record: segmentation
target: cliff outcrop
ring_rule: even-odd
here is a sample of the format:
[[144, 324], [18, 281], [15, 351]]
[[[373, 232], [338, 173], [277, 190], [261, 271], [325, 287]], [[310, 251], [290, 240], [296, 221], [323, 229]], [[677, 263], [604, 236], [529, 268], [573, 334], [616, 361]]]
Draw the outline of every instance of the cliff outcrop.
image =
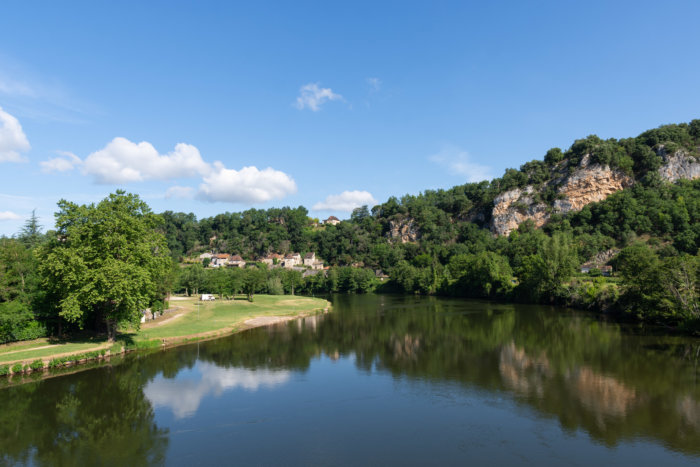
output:
[[536, 202], [533, 196], [535, 192], [532, 186], [528, 186], [522, 189], [517, 188], [503, 193], [497, 196], [494, 200], [494, 206], [492, 211], [491, 230], [495, 235], [508, 235], [511, 231], [516, 229], [523, 222], [529, 219], [533, 220], [537, 227], [542, 226], [549, 218], [548, 206], [540, 202]]
[[667, 154], [663, 148], [659, 151], [659, 155], [663, 158], [664, 164], [658, 170], [659, 174], [663, 180], [670, 182], [674, 182], [681, 179], [695, 179], [700, 177], [700, 164], [695, 157], [688, 154], [684, 151], [677, 151], [672, 154]]
[[[588, 165], [589, 157], [584, 157], [580, 164], [572, 174], [561, 174], [537, 190], [532, 186], [528, 186], [511, 190], [498, 195], [494, 200], [491, 219], [491, 231], [497, 235], [507, 235], [526, 220], [532, 220], [536, 227], [540, 227], [546, 223], [553, 212], [565, 214], [572, 211], [578, 211], [588, 204], [604, 200], [611, 194], [630, 186], [634, 183], [634, 179], [621, 171], [597, 164]], [[557, 198], [551, 207], [540, 200], [545, 190], [555, 186]]]
[[389, 230], [386, 235], [392, 240], [398, 240], [402, 243], [416, 242], [420, 237], [420, 233], [415, 222], [412, 218], [402, 219], [404, 220], [391, 220], [389, 224]]

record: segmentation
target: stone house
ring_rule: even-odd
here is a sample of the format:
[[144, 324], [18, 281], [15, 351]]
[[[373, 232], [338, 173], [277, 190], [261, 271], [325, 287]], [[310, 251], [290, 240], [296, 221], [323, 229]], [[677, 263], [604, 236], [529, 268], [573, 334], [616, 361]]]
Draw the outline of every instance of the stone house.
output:
[[288, 269], [303, 264], [301, 255], [298, 253], [290, 253], [286, 255], [281, 263], [281, 266]]
[[212, 256], [210, 265], [209, 266], [214, 268], [219, 267], [225, 266], [228, 264], [230, 257], [228, 254], [217, 254]]
[[232, 267], [237, 267], [241, 268], [245, 267], [246, 263], [240, 255], [232, 255], [229, 259], [227, 266]]

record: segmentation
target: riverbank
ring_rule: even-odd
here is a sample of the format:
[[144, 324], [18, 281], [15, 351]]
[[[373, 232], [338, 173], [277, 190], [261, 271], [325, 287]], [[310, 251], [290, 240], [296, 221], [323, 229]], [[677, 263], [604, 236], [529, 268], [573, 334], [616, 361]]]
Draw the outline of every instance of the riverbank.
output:
[[195, 341], [212, 339], [255, 327], [273, 324], [330, 310], [330, 303], [323, 299], [294, 296], [276, 296], [256, 295], [254, 302], [243, 300], [230, 300], [202, 302], [192, 297], [180, 297], [172, 301], [173, 307], [157, 319], [141, 325], [139, 329], [122, 329], [115, 343], [110, 343], [104, 338], [96, 338], [55, 341], [48, 339], [40, 339], [0, 346], [0, 372], [5, 374], [31, 371], [98, 359], [132, 350], [173, 346]]

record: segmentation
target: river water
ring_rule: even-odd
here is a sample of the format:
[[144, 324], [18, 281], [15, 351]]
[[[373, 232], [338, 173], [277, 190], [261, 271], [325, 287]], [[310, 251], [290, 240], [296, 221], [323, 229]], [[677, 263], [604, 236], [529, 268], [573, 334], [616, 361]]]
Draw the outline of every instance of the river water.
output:
[[368, 295], [332, 297], [334, 312], [267, 328], [254, 329], [222, 339], [160, 351], [133, 354], [81, 371], [44, 379], [4, 380], [0, 388], [0, 463], [36, 465], [462, 465], [699, 465], [700, 457], [700, 338], [653, 336], [633, 328], [598, 321], [589, 315], [560, 309], [449, 299]]

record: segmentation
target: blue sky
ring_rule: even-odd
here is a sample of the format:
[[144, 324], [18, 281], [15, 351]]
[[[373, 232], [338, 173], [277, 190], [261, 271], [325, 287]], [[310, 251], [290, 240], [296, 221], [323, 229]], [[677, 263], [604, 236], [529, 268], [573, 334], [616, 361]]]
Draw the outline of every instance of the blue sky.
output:
[[98, 201], [119, 187], [141, 195], [157, 213], [166, 210], [193, 212], [199, 217], [256, 207], [305, 205], [315, 217], [348, 217], [351, 206], [502, 175], [504, 170], [542, 156], [551, 146], [568, 147], [574, 139], [591, 134], [607, 137], [628, 137], [662, 124], [700, 119], [700, 1], [560, 2], [246, 2], [5, 2], [0, 23], [0, 234], [14, 235], [34, 208], [46, 228], [52, 227], [55, 204], [61, 198], [81, 203]]

